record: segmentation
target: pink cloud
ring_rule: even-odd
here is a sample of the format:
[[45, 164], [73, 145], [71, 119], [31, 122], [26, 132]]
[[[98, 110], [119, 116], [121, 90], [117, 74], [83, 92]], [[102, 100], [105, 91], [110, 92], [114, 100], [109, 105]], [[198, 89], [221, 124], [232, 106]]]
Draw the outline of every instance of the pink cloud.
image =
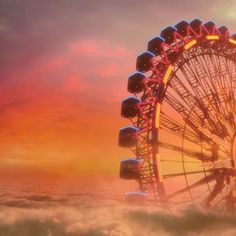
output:
[[68, 61], [67, 57], [64, 55], [62, 55], [58, 57], [52, 57], [54, 58], [50, 59], [50, 63], [47, 63], [47, 66], [48, 70], [54, 70], [59, 69], [68, 65], [69, 62]]
[[[1, 159], [5, 158], [5, 168], [9, 169], [18, 166], [34, 167], [46, 169], [56, 173], [60, 171], [61, 166], [70, 168], [82, 161], [85, 155], [87, 160], [92, 160], [97, 156], [102, 159], [99, 154], [107, 152], [109, 143], [116, 146], [114, 139], [114, 131], [105, 123], [109, 119], [115, 121], [119, 120], [120, 101], [126, 91], [127, 77], [132, 72], [135, 57], [132, 52], [127, 49], [122, 45], [113, 45], [109, 42], [92, 40], [85, 41], [77, 41], [73, 43], [69, 43], [62, 49], [56, 52], [51, 52], [36, 61], [25, 72], [15, 70], [16, 77], [5, 86], [1, 94], [0, 106], [4, 107], [3, 114], [0, 118], [3, 127], [1, 131]], [[98, 139], [94, 134], [95, 130], [99, 133], [105, 133], [104, 137]], [[92, 151], [88, 153], [88, 148], [91, 144], [91, 138], [95, 144]], [[77, 45], [76, 50], [71, 52], [71, 45]], [[57, 168], [54, 162], [51, 168], [53, 158], [57, 159]], [[21, 152], [12, 147], [19, 145]], [[84, 167], [80, 164], [79, 171], [83, 171]], [[17, 155], [18, 159], [12, 158]], [[101, 165], [100, 170], [105, 168]], [[96, 150], [97, 155], [93, 155]]]
[[[24, 75], [24, 79], [18, 74], [21, 78], [20, 83], [27, 84], [32, 82], [32, 85], [39, 84], [51, 84], [52, 80], [55, 84], [56, 89], [57, 84], [62, 82], [66, 89], [70, 89], [83, 90], [86, 88], [91, 87], [91, 82], [97, 86], [97, 84], [101, 85], [100, 77], [118, 77], [126, 77], [133, 72], [135, 63], [135, 54], [131, 51], [127, 49], [124, 45], [120, 44], [113, 45], [109, 42], [100, 40], [91, 39], [89, 40], [83, 40], [71, 42], [62, 50], [50, 55], [44, 57], [40, 59], [31, 67], [27, 71]], [[81, 78], [79, 80], [72, 78], [76, 76]], [[113, 85], [117, 82], [117, 79], [113, 81]], [[90, 79], [91, 75], [94, 77]], [[25, 79], [25, 82], [21, 81]], [[97, 78], [93, 76], [97, 76]]]
[[83, 81], [81, 81], [81, 78], [79, 76], [75, 75], [68, 77], [65, 81], [62, 87], [62, 89], [66, 92], [71, 93], [80, 91], [84, 91], [88, 89], [88, 84]]
[[124, 59], [125, 57], [129, 57], [129, 59], [132, 55], [131, 51], [128, 50], [124, 45], [120, 45], [116, 44], [114, 45], [110, 42], [109, 41], [89, 40], [81, 40], [83, 41], [79, 41], [71, 43], [70, 47], [70, 51], [74, 54], [84, 57], [102, 58], [119, 59]]

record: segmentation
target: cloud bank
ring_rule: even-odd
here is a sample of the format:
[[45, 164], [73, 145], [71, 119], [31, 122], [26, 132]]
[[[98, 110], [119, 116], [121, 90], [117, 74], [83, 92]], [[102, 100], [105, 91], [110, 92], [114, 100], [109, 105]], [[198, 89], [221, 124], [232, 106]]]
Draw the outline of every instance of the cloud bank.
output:
[[69, 194], [59, 195], [55, 193], [28, 193], [23, 192], [15, 194], [2, 194], [0, 197], [0, 236], [33, 236], [79, 236], [128, 236], [151, 235], [171, 236], [184, 235], [190, 236], [201, 235], [222, 235], [232, 236], [236, 234], [236, 215], [224, 215], [214, 212], [207, 212], [198, 207], [191, 205], [172, 211], [168, 211], [161, 209], [149, 204], [142, 205], [125, 202], [119, 196], [115, 199], [109, 195], [80, 192]]

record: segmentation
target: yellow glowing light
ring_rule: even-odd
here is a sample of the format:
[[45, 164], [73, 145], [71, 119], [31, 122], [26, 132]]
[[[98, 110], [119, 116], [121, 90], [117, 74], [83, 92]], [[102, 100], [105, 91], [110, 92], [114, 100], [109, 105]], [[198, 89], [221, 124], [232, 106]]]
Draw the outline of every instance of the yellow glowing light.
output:
[[217, 35], [207, 35], [206, 38], [208, 40], [219, 40], [219, 36]]
[[158, 177], [160, 182], [163, 182], [163, 178], [162, 167], [161, 169], [162, 165], [160, 155], [161, 154], [157, 154], [156, 159], [157, 157], [156, 161], [157, 159], [157, 165], [158, 173]]
[[229, 39], [229, 42], [235, 44], [236, 46], [236, 40], [232, 39]]
[[191, 41], [184, 46], [184, 47], [186, 50], [190, 48], [198, 42], [194, 39], [194, 40]]
[[156, 128], [159, 128], [160, 123], [160, 119], [161, 105], [160, 103], [157, 103], [156, 110], [156, 120], [155, 125], [156, 123]]
[[174, 66], [170, 65], [169, 66], [166, 71], [165, 75], [163, 79], [163, 84], [166, 84], [172, 71], [173, 67]]

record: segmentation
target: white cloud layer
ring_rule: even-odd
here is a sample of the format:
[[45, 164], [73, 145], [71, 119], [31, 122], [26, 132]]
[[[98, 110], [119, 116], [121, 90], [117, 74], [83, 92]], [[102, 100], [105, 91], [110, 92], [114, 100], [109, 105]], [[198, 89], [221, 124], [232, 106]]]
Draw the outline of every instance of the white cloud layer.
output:
[[49, 195], [41, 194], [19, 194], [15, 195], [7, 194], [0, 195], [0, 236], [61, 236], [65, 235], [72, 236], [132, 236], [147, 235], [152, 236], [156, 235], [167, 236], [187, 235], [191, 236], [200, 235], [222, 235], [232, 236], [236, 235], [236, 215], [222, 215], [215, 213], [207, 212], [193, 205], [171, 212], [164, 211], [151, 205], [139, 206], [115, 199], [109, 199], [109, 196], [97, 195], [82, 193], [67, 195], [60, 197], [54, 194]]

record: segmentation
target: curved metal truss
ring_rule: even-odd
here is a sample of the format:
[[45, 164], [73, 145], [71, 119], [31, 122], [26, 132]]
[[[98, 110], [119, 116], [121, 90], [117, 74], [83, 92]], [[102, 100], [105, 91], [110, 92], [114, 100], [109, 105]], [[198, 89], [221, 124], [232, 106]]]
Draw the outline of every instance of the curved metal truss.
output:
[[130, 147], [139, 163], [132, 167], [132, 162], [126, 161], [130, 165], [122, 166], [121, 177], [125, 178], [128, 173], [139, 173], [131, 178], [138, 180], [140, 190], [147, 193], [160, 202], [177, 203], [184, 201], [195, 201], [210, 207], [229, 209], [234, 208], [235, 199], [236, 175], [235, 163], [236, 153], [236, 108], [235, 104], [236, 78], [236, 35], [230, 35], [227, 27], [223, 26], [219, 28], [212, 22], [203, 23], [199, 19], [191, 22], [181, 21], [173, 27], [168, 27], [161, 32], [161, 37], [156, 37], [148, 42], [148, 50], [137, 57], [137, 72], [129, 77], [128, 86], [128, 91], [135, 95], [122, 101], [122, 116], [130, 119], [132, 126], [121, 129], [119, 136], [119, 145], [126, 147]]

